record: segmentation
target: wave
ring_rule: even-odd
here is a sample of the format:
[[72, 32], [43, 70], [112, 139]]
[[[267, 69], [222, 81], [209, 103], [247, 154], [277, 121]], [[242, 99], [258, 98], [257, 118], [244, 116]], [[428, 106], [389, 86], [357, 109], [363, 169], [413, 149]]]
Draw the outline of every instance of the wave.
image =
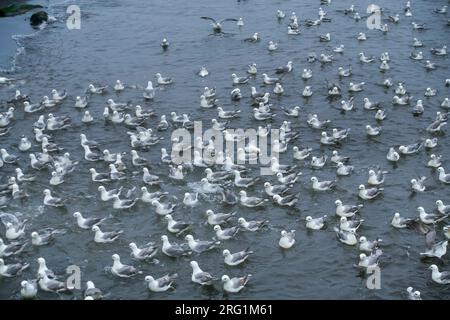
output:
[[61, 19], [65, 14], [65, 10], [59, 14], [54, 11], [57, 8], [71, 2], [70, 0], [63, 0], [57, 2], [51, 3], [47, 8], [49, 23], [42, 23], [37, 29], [33, 29], [33, 32], [29, 34], [18, 34], [11, 37], [15, 42], [17, 47], [15, 54], [11, 57], [10, 64], [9, 68], [2, 68], [0, 65], [0, 72], [7, 74], [14, 74], [20, 72], [20, 67], [18, 64], [18, 60], [21, 55], [25, 54], [25, 40], [30, 39], [38, 35], [42, 30], [46, 29], [48, 25], [61, 21]]

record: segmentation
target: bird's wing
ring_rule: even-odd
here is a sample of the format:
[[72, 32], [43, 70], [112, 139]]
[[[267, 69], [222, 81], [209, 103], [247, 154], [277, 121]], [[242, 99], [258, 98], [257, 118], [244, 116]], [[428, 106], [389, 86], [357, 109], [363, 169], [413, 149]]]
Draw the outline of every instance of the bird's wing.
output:
[[210, 17], [203, 16], [199, 18], [206, 20], [209, 20], [215, 23], [217, 23], [216, 20]]
[[228, 21], [232, 21], [236, 22], [239, 20], [235, 18], [225, 18], [227, 19], [223, 19], [219, 22], [222, 23]]

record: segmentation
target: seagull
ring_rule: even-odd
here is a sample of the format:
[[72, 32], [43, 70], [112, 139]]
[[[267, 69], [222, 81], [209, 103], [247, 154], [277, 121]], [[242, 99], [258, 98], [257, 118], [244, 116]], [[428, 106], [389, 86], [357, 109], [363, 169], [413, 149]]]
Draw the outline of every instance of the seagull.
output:
[[292, 230], [289, 232], [285, 230], [282, 230], [281, 233], [281, 237], [279, 241], [279, 246], [284, 249], [288, 249], [292, 247], [295, 243], [295, 230]]
[[445, 215], [450, 214], [450, 205], [444, 205], [442, 201], [443, 200], [437, 200], [436, 203], [437, 209], [441, 214]]
[[251, 276], [250, 274], [242, 277], [237, 277], [231, 278], [227, 275], [223, 275], [221, 279], [224, 284], [223, 285], [223, 289], [228, 292], [232, 293], [236, 293], [242, 290], [244, 287], [248, 282]]
[[434, 264], [427, 268], [432, 270], [432, 274], [431, 276], [433, 281], [439, 284], [450, 284], [450, 272], [447, 271], [439, 272], [438, 267]]
[[130, 265], [126, 265], [122, 264], [120, 260], [120, 256], [117, 254], [113, 254], [112, 257], [113, 261], [113, 265], [111, 269], [111, 273], [119, 277], [126, 278], [132, 277], [138, 274], [142, 274], [142, 271], [139, 271], [134, 267]]
[[340, 220], [339, 229], [346, 231], [350, 231], [352, 230], [356, 232], [356, 231], [361, 225], [364, 220], [363, 219], [359, 220], [355, 219], [353, 220], [349, 220], [345, 217], [341, 217]]
[[171, 84], [173, 83], [173, 79], [169, 77], [164, 77], [160, 74], [162, 73], [156, 73], [155, 76], [159, 85], [166, 85]]
[[407, 228], [413, 220], [413, 219], [408, 218], [404, 218], [400, 216], [400, 213], [396, 212], [394, 215], [393, 219], [391, 221], [391, 225], [396, 228], [400, 229], [405, 228]]
[[379, 249], [377, 249], [368, 256], [364, 253], [359, 254], [359, 260], [358, 267], [367, 268], [367, 269], [377, 267], [379, 262], [379, 258], [383, 252]]
[[367, 240], [367, 238], [363, 236], [361, 236], [358, 241], [359, 241], [359, 250], [361, 251], [370, 252], [368, 253], [372, 252], [379, 247], [379, 246], [382, 241], [382, 239], [378, 238], [375, 240], [371, 241]]
[[145, 277], [145, 281], [148, 283], [148, 287], [150, 291], [157, 292], [164, 292], [170, 289], [174, 289], [173, 285], [173, 281], [179, 276], [175, 273], [176, 274], [168, 274], [162, 277], [155, 279], [153, 277], [149, 275]]
[[191, 224], [183, 222], [175, 221], [171, 215], [169, 214], [168, 214], [164, 217], [167, 222], [167, 228], [169, 232], [176, 233], [181, 233], [187, 229], [191, 226]]
[[212, 249], [219, 245], [220, 245], [220, 241], [204, 241], [193, 239], [195, 238], [191, 235], [189, 234], [185, 236], [185, 239], [188, 243], [189, 248], [194, 252], [195, 252], [200, 254], [201, 253]]
[[443, 167], [438, 167], [437, 169], [439, 173], [438, 180], [446, 184], [450, 184], [450, 173], [445, 173], [445, 171]]
[[354, 168], [353, 166], [349, 165], [345, 165], [341, 162], [338, 162], [337, 165], [337, 175], [342, 176], [347, 176], [351, 174]]
[[336, 215], [340, 216], [341, 217], [351, 217], [360, 211], [359, 210], [364, 206], [362, 205], [343, 205], [342, 201], [338, 199], [338, 200], [335, 201], [336, 209]]
[[163, 216], [167, 215], [172, 213], [177, 205], [176, 204], [168, 203], [162, 203], [157, 199], [156, 199], [151, 202], [151, 203], [155, 208], [156, 213]]
[[97, 243], [109, 243], [115, 241], [123, 232], [122, 230], [118, 231], [105, 232], [101, 231], [98, 225], [94, 225], [91, 229], [95, 233], [94, 240]]
[[278, 172], [276, 175], [278, 180], [281, 184], [287, 185], [294, 184], [299, 178], [302, 174], [301, 172], [288, 174], [284, 175], [283, 174], [282, 172]]
[[308, 216], [305, 218], [306, 222], [306, 228], [313, 230], [318, 230], [322, 229], [325, 225], [325, 220], [327, 216], [327, 215], [322, 216], [324, 217], [314, 218], [310, 217], [312, 216]]
[[336, 181], [318, 181], [318, 180], [315, 176], [311, 177], [312, 186], [313, 190], [320, 191], [326, 191], [331, 189], [336, 186]]
[[239, 20], [235, 18], [228, 18], [217, 21], [214, 19], [209, 17], [203, 16], [199, 18], [211, 21], [211, 23], [214, 33], [218, 34], [223, 33], [222, 30], [222, 23], [224, 22], [231, 21], [238, 22]]
[[354, 230], [346, 231], [335, 227], [334, 230], [339, 241], [345, 244], [350, 245], [356, 245], [358, 241], [355, 235], [355, 234]]
[[223, 250], [224, 262], [229, 266], [236, 266], [246, 261], [250, 254], [251, 254], [255, 253], [248, 248], [244, 250], [234, 253], [229, 253], [231, 252], [227, 249]]
[[136, 244], [132, 241], [129, 245], [130, 250], [131, 248], [131, 253], [132, 257], [138, 260], [144, 260], [148, 259], [153, 258], [158, 251], [158, 248], [152, 243], [150, 243], [140, 248], [138, 248]]
[[413, 191], [416, 192], [424, 192], [426, 188], [424, 184], [424, 180], [427, 178], [425, 177], [424, 176], [419, 179], [411, 179], [411, 186]]
[[160, 46], [164, 49], [162, 50], [167, 50], [170, 44], [168, 40], [165, 38], [163, 38], [162, 43], [161, 41]]
[[239, 231], [239, 227], [235, 226], [229, 228], [223, 229], [222, 229], [220, 225], [215, 225], [213, 229], [214, 229], [215, 233], [216, 233], [217, 239], [222, 240], [228, 240], [234, 237]]
[[118, 196], [117, 194], [113, 196], [113, 208], [116, 209], [129, 209], [133, 207], [137, 202], [138, 198], [132, 199], [125, 199], [123, 200], [119, 198], [119, 194]]
[[365, 200], [370, 200], [375, 198], [381, 194], [381, 192], [385, 189], [381, 188], [377, 188], [375, 187], [366, 189], [366, 187], [365, 186], [361, 184], [358, 188], [359, 190], [359, 197]]
[[37, 292], [38, 290], [36, 281], [29, 281], [25, 280], [21, 282], [21, 289], [20, 291], [22, 298], [27, 299], [32, 299], [36, 297], [37, 296]]
[[32, 245], [37, 246], [41, 246], [46, 245], [51, 243], [54, 239], [53, 235], [57, 232], [54, 231], [48, 231], [44, 232], [40, 233], [42, 234], [38, 234], [38, 232], [32, 232], [31, 235], [32, 240], [31, 241]]
[[426, 236], [426, 244], [427, 250], [419, 254], [423, 257], [431, 257], [442, 258], [446, 253], [447, 252], [448, 240], [441, 241], [437, 243], [435, 241], [436, 236], [436, 232], [433, 230], [429, 232], [428, 232]]
[[274, 196], [273, 194], [273, 199], [277, 205], [291, 207], [295, 205], [297, 203], [299, 195], [287, 195], [283, 197], [281, 195], [275, 194]]
[[399, 161], [400, 157], [400, 156], [395, 150], [393, 147], [391, 147], [388, 152], [387, 157], [386, 155], [387, 160], [392, 161], [390, 162], [395, 162]]
[[259, 177], [253, 178], [245, 178], [241, 177], [240, 173], [237, 169], [233, 171], [234, 175], [234, 183], [236, 187], [243, 188], [247, 188], [254, 185], [254, 184], [260, 180], [260, 178]]
[[176, 243], [170, 243], [167, 236], [162, 234], [161, 239], [163, 243], [161, 251], [166, 255], [170, 257], [176, 257], [183, 256], [191, 254], [191, 251], [184, 248], [178, 244]]
[[43, 191], [44, 195], [44, 199], [43, 201], [44, 205], [55, 207], [60, 207], [64, 206], [64, 202], [63, 201], [61, 198], [54, 197], [51, 195], [51, 191], [48, 189], [46, 189]]
[[18, 242], [10, 242], [9, 244], [5, 244], [1, 238], [0, 239], [0, 257], [7, 257], [20, 254], [28, 244], [28, 242], [22, 242], [24, 243]]
[[88, 87], [87, 92], [93, 94], [101, 94], [105, 93], [108, 86], [102, 86], [96, 87], [92, 84], [91, 83]]
[[83, 229], [92, 229], [93, 226], [99, 225], [104, 221], [107, 219], [105, 218], [94, 217], [84, 218], [81, 213], [77, 211], [78, 212], [74, 212], [73, 216], [76, 218], [78, 226]]
[[448, 217], [446, 216], [448, 215], [434, 214], [430, 214], [426, 213], [426, 212], [422, 206], [417, 207], [417, 209], [419, 213], [419, 217], [422, 222], [426, 224], [434, 224]]
[[415, 292], [414, 289], [412, 287], [408, 287], [407, 290], [408, 296], [408, 300], [422, 300], [421, 296], [420, 295], [420, 291], [416, 290]]
[[379, 170], [380, 171], [376, 172], [373, 170], [369, 170], [369, 174], [368, 183], [369, 184], [373, 186], [377, 186], [383, 184], [384, 182], [384, 175], [388, 173], [387, 171], [383, 171]]
[[251, 43], [258, 42], [260, 41], [259, 33], [256, 32], [250, 37], [243, 40], [247, 42], [253, 42]]
[[84, 292], [85, 301], [87, 298], [91, 298], [94, 300], [99, 300], [103, 298], [103, 295], [101, 290], [95, 287], [95, 284], [91, 281], [87, 281], [86, 284], [86, 289]]
[[423, 144], [423, 142], [419, 143], [417, 143], [405, 146], [401, 145], [399, 148], [400, 153], [407, 155], [411, 154], [416, 153], [422, 148]]
[[207, 223], [211, 225], [220, 225], [229, 222], [229, 221], [236, 213], [237, 212], [227, 213], [213, 213], [215, 212], [211, 210], [207, 210], [206, 212], [207, 218]]
[[3, 277], [12, 277], [17, 276], [21, 274], [23, 270], [27, 269], [29, 266], [29, 264], [15, 263], [6, 265], [3, 259], [1, 257], [0, 259], [0, 276]]
[[238, 220], [239, 225], [242, 229], [253, 232], [259, 230], [265, 226], [266, 226], [269, 221], [267, 220], [257, 220], [247, 221], [245, 218], [241, 217]]
[[250, 208], [263, 206], [268, 200], [269, 199], [265, 199], [256, 197], [248, 197], [246, 191], [242, 190], [239, 193], [240, 198], [239, 200], [241, 205], [245, 206]]
[[49, 292], [58, 292], [56, 293], [69, 291], [75, 289], [71, 287], [65, 282], [62, 282], [55, 279], [49, 278], [49, 276], [45, 273], [40, 273], [39, 275], [39, 279], [38, 283], [41, 290]]
[[214, 281], [218, 279], [214, 277], [210, 274], [211, 273], [206, 272], [201, 269], [196, 261], [191, 261], [190, 264], [192, 268], [192, 273], [191, 280], [195, 283], [197, 283], [203, 286], [204, 285], [212, 285], [213, 280]]

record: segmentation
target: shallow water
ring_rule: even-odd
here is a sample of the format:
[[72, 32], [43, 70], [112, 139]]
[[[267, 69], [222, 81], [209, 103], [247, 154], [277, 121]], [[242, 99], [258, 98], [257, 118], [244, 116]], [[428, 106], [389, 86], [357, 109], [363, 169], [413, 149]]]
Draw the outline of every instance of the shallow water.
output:
[[[78, 136], [81, 131], [112, 152], [130, 151], [127, 127], [103, 123], [102, 114], [107, 97], [153, 108], [158, 116], [146, 121], [145, 127], [156, 127], [160, 115], [173, 111], [190, 114], [192, 119], [209, 121], [218, 115], [214, 109], [202, 110], [199, 106], [199, 97], [204, 86], [217, 87], [218, 97], [224, 109], [242, 109], [242, 117], [231, 122], [233, 127], [256, 127], [249, 105], [250, 85], [262, 90], [273, 90], [262, 85], [261, 73], [273, 74], [273, 69], [292, 59], [295, 70], [283, 78], [285, 95], [271, 100], [278, 115], [271, 125], [278, 127], [287, 118], [280, 110], [281, 106], [302, 105], [302, 117], [289, 119], [301, 135], [281, 158], [281, 163], [292, 164], [292, 146], [313, 147], [313, 155], [331, 154], [332, 149], [318, 145], [320, 131], [310, 129], [305, 122], [307, 113], [317, 113], [320, 119], [331, 119], [333, 127], [353, 129], [338, 152], [349, 157], [356, 170], [350, 177], [339, 178], [337, 191], [313, 194], [309, 180], [313, 174], [321, 180], [336, 178], [335, 168], [328, 163], [322, 170], [314, 171], [298, 162], [303, 175], [294, 190], [301, 193], [297, 209], [286, 210], [270, 205], [264, 211], [238, 207], [224, 208], [220, 203], [204, 201], [193, 209], [177, 208], [173, 218], [194, 222], [193, 233], [197, 239], [211, 239], [214, 235], [211, 226], [204, 226], [205, 210], [223, 211], [234, 210], [247, 219], [270, 219], [271, 230], [254, 233], [242, 232], [233, 240], [225, 241], [219, 249], [195, 257], [201, 268], [219, 277], [223, 274], [235, 276], [251, 273], [253, 277], [247, 287], [232, 299], [404, 299], [408, 285], [420, 290], [424, 299], [450, 299], [450, 290], [432, 282], [428, 267], [432, 262], [449, 271], [448, 254], [441, 261], [421, 260], [418, 254], [425, 249], [424, 237], [411, 230], [395, 230], [390, 225], [391, 216], [398, 211], [404, 216], [415, 216], [419, 204], [432, 213], [437, 199], [450, 203], [450, 187], [438, 182], [436, 172], [425, 166], [431, 152], [422, 149], [418, 154], [401, 159], [397, 166], [392, 166], [385, 157], [389, 147], [412, 143], [429, 136], [425, 129], [433, 120], [441, 102], [450, 92], [442, 84], [449, 75], [449, 57], [430, 56], [430, 48], [448, 44], [447, 16], [436, 15], [431, 11], [448, 1], [413, 1], [413, 18], [403, 17], [403, 2], [377, 1], [389, 13], [402, 13], [399, 25], [389, 24], [390, 32], [386, 35], [367, 29], [364, 20], [357, 23], [339, 11], [350, 6], [350, 1], [336, 1], [324, 9], [333, 22], [310, 28], [301, 26], [302, 36], [287, 36], [287, 19], [279, 24], [275, 17], [276, 10], [296, 11], [301, 23], [306, 18], [316, 18], [319, 1], [266, 1], [214, 2], [203, 0], [191, 2], [143, 1], [74, 1], [82, 10], [81, 30], [67, 30], [64, 21], [56, 22], [23, 42], [25, 51], [17, 57], [17, 73], [10, 75], [22, 79], [16, 86], [37, 101], [44, 95], [49, 95], [52, 88], [69, 90], [70, 98], [47, 112], [72, 116], [73, 124], [68, 129], [53, 134], [53, 140], [81, 162], [75, 172], [68, 175], [64, 184], [50, 188], [56, 195], [67, 198], [66, 209], [45, 208], [41, 214], [42, 190], [48, 186], [50, 171], [39, 172], [37, 181], [23, 186], [31, 197], [23, 201], [12, 201], [4, 211], [20, 213], [21, 217], [29, 219], [28, 232], [48, 227], [68, 229], [66, 234], [57, 236], [54, 245], [29, 249], [18, 260], [31, 262], [31, 267], [20, 277], [0, 280], [0, 299], [17, 298], [21, 279], [35, 278], [38, 256], [46, 257], [48, 267], [62, 275], [67, 265], [75, 264], [81, 267], [83, 284], [90, 279], [113, 299], [226, 299], [219, 282], [211, 289], [202, 288], [190, 281], [189, 259], [174, 260], [158, 253], [158, 265], [135, 262], [129, 257], [128, 243], [133, 241], [141, 245], [151, 240], [160, 243], [160, 236], [167, 233], [165, 221], [157, 216], [151, 206], [141, 203], [131, 210], [116, 212], [111, 203], [100, 202], [96, 184], [90, 181], [89, 169], [93, 164], [84, 160]], [[383, 198], [365, 203], [360, 216], [365, 220], [359, 232], [369, 239], [384, 238], [380, 290], [369, 290], [353, 265], [358, 262], [359, 250], [338, 243], [332, 228], [338, 221], [334, 214], [334, 201], [339, 198], [345, 203], [358, 203], [357, 186], [367, 181], [368, 169], [376, 165], [388, 171]], [[75, 96], [82, 94], [90, 82], [113, 85], [117, 78], [128, 84], [146, 84], [157, 72], [174, 77], [174, 84], [158, 91], [154, 102], [143, 102], [140, 90], [128, 89], [117, 96], [110, 91], [107, 96], [93, 96], [88, 109], [96, 120], [94, 125], [81, 124], [82, 113], [73, 108]], [[366, 81], [365, 91], [355, 94], [356, 111], [343, 114], [326, 99], [325, 80], [338, 80], [336, 68], [352, 64], [353, 77], [341, 80], [344, 89], [351, 82]], [[104, 225], [104, 230], [123, 229], [124, 235], [113, 244], [100, 245], [93, 242], [93, 232], [78, 229], [71, 214], [77, 210], [88, 216], [113, 216]], [[17, 110], [15, 122], [9, 136], [0, 137], [1, 146], [20, 157], [19, 166], [30, 172], [28, 155], [17, 150], [20, 135], [32, 137], [31, 124], [39, 117]], [[423, 99], [426, 110], [421, 117], [413, 117], [409, 107], [391, 106], [392, 90], [383, 90], [378, 84], [386, 77], [402, 82], [414, 97]], [[181, 200], [188, 187], [185, 183], [174, 183], [167, 179], [167, 167], [159, 164], [160, 147], [170, 148], [170, 134], [165, 131], [163, 142], [140, 154], [153, 162], [151, 172], [164, 177], [162, 189]], [[382, 102], [389, 116], [382, 123], [382, 134], [374, 139], [366, 138], [365, 124], [376, 125], [373, 113], [362, 109], [363, 97]], [[149, 293], [143, 281], [145, 275], [161, 276], [168, 272], [178, 272], [177, 291], [158, 294]], [[259, 76], [241, 87], [244, 97], [239, 103], [230, 103], [231, 72], [243, 76], [249, 63], [257, 63]], [[123, 263], [136, 265], [144, 274], [132, 279], [118, 279], [105, 272], [104, 268], [112, 264], [112, 253], [119, 253]], [[204, 15], [214, 17], [243, 17], [245, 25], [240, 31], [233, 23], [224, 23], [224, 30], [235, 35], [211, 37], [209, 23], [198, 18]], [[439, 65], [436, 71], [426, 72], [422, 65], [408, 58], [413, 36], [425, 42], [424, 55]], [[233, 252], [250, 246], [256, 253], [242, 266], [231, 268], [223, 265], [221, 250], [226, 248]], [[391, 58], [391, 70], [384, 75], [378, 71], [379, 63], [359, 64], [358, 52], [377, 56], [387, 50]], [[339, 44], [345, 44], [345, 54], [336, 54], [333, 64], [306, 63], [308, 52], [329, 53]], [[304, 217], [328, 214], [329, 225], [326, 230], [315, 232], [306, 231]], [[282, 228], [296, 229], [296, 245], [283, 252], [278, 246], [279, 233]], [[443, 156], [443, 167], [449, 170], [449, 139], [446, 134], [439, 137], [439, 145], [432, 152]], [[302, 68], [312, 68], [313, 78], [307, 81], [316, 93], [307, 101], [300, 95], [306, 83], [300, 78]], [[411, 196], [409, 179], [427, 175], [427, 192]], [[0, 87], [2, 112], [16, 87]], [[120, 185], [142, 187], [141, 172]], [[14, 165], [5, 165], [0, 171], [1, 182], [14, 173]], [[410, 21], [427, 22], [428, 31], [412, 31]], [[263, 40], [255, 45], [241, 41], [251, 35], [258, 31]], [[187, 182], [197, 181], [204, 175], [201, 169], [187, 175]], [[422, 97], [426, 87], [438, 88], [438, 95], [431, 98]], [[279, 42], [279, 49], [269, 55], [266, 44], [271, 40]], [[165, 53], [158, 45], [164, 36], [172, 43]], [[211, 74], [201, 79], [195, 74], [203, 64]], [[331, 33], [332, 41], [325, 44], [318, 41], [319, 34]], [[56, 16], [63, 16], [67, 5], [53, 5]], [[358, 1], [357, 9], [362, 15], [370, 1]], [[368, 41], [356, 41], [357, 32], [366, 32]], [[62, 299], [82, 298], [82, 292], [78, 290]], [[39, 292], [40, 299], [56, 299], [57, 295]], [[106, 170], [105, 163], [94, 164], [100, 173]], [[261, 193], [261, 187], [254, 187], [248, 192], [252, 195]], [[182, 238], [169, 235], [169, 241], [182, 242]], [[438, 224], [438, 237], [442, 238], [442, 224]], [[263, 177], [264, 181], [275, 181], [275, 177]], [[34, 145], [31, 151], [40, 151], [40, 146]], [[260, 172], [254, 168], [251, 174], [255, 177]], [[111, 183], [105, 186], [110, 189], [118, 185]], [[132, 169], [129, 154], [126, 163]]]

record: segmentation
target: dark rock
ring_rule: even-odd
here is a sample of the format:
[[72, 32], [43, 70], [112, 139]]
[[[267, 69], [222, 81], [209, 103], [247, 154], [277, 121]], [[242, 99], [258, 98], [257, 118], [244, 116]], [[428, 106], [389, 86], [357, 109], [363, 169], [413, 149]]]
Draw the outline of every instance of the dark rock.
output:
[[0, 17], [9, 17], [18, 15], [23, 14], [31, 10], [38, 8], [42, 8], [42, 6], [40, 5], [20, 4], [12, 4], [6, 7], [0, 8]]
[[37, 26], [48, 20], [48, 14], [44, 11], [39, 11], [35, 13], [30, 17], [30, 24], [33, 26]]

